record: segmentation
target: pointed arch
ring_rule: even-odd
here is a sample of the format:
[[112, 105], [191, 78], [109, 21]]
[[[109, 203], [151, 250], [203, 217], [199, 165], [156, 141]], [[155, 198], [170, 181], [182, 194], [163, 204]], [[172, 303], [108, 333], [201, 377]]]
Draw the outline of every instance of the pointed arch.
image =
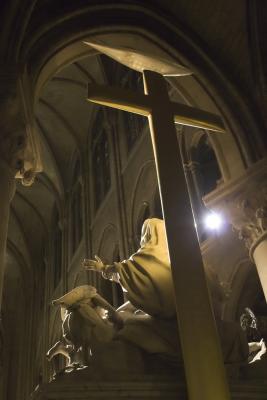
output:
[[108, 129], [106, 119], [106, 111], [100, 108], [96, 112], [95, 119], [92, 128], [90, 142], [91, 143], [90, 150], [90, 160], [92, 175], [92, 187], [93, 199], [94, 211], [97, 211], [107, 194], [111, 187], [110, 153], [110, 141], [108, 133]]

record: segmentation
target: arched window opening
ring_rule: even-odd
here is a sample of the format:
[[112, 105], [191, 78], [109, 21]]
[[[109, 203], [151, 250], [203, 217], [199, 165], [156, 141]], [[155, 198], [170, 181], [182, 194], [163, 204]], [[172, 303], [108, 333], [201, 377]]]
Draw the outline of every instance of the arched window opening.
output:
[[[123, 112], [123, 117], [124, 121], [126, 138], [127, 144], [127, 152], [129, 153], [134, 146], [137, 141], [141, 136], [144, 129], [147, 123], [147, 118], [142, 116], [127, 112]], [[125, 73], [122, 80], [122, 86], [134, 91], [143, 93], [144, 89], [143, 88], [143, 83], [142, 74], [130, 69], [125, 69]]]
[[[109, 84], [115, 85], [129, 89], [137, 92], [144, 93], [143, 82], [142, 74], [134, 70], [130, 69], [123, 65], [104, 55], [101, 55], [100, 57], [105, 72], [106, 78]], [[123, 116], [122, 117], [126, 138], [127, 153], [129, 153], [136, 143], [141, 136], [144, 129], [147, 123], [147, 118], [135, 114], [122, 111], [116, 111]]]
[[193, 152], [194, 159], [192, 161], [196, 163], [198, 187], [202, 195], [202, 197], [216, 189], [222, 178], [221, 172], [218, 163], [216, 156], [207, 134], [202, 135], [202, 136]]
[[61, 278], [62, 270], [62, 231], [60, 226], [60, 222], [59, 213], [57, 209], [55, 212], [54, 222], [54, 226], [52, 238], [52, 263], [53, 269], [52, 267], [54, 282], [54, 287], [55, 289], [58, 285]]
[[110, 166], [110, 156], [108, 138], [106, 130], [104, 124], [104, 113], [102, 109], [98, 113], [93, 129], [92, 156], [93, 179], [94, 187], [94, 201], [95, 209], [96, 211], [104, 199], [109, 190], [111, 185]]
[[[123, 304], [125, 302], [123, 292], [121, 287], [120, 284], [116, 283], [117, 282], [112, 282], [112, 289], [113, 305], [116, 309], [117, 308]], [[121, 260], [119, 251], [119, 247], [117, 244], [116, 246], [113, 253], [113, 262], [120, 262]]]
[[198, 235], [200, 242], [206, 240], [211, 233], [204, 225], [203, 220], [207, 212], [206, 208], [203, 202], [203, 197], [216, 189], [222, 180], [222, 176], [216, 156], [216, 155], [207, 134], [202, 134], [196, 145], [191, 148], [191, 161], [186, 165], [187, 179], [189, 187], [190, 195], [197, 226]]
[[81, 177], [81, 173], [80, 160], [78, 159], [75, 164], [73, 174], [72, 184], [71, 201], [70, 207], [71, 217], [70, 229], [71, 239], [70, 237], [71, 245], [71, 254], [74, 254], [82, 238], [83, 225], [82, 210], [82, 194]]

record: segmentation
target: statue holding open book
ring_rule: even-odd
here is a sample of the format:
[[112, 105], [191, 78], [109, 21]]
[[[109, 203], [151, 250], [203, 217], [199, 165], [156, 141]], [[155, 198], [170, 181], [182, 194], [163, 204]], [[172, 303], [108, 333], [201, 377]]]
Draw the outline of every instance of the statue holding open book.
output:
[[[126, 350], [128, 345], [132, 346], [144, 356], [153, 355], [171, 365], [182, 365], [182, 359], [175, 308], [171, 270], [166, 240], [164, 221], [156, 218], [145, 220], [142, 229], [140, 248], [126, 260], [108, 265], [104, 264], [97, 255], [94, 260], [86, 259], [83, 263], [83, 269], [97, 271], [102, 274], [103, 278], [118, 282], [122, 287], [126, 295], [127, 300], [124, 305], [116, 309], [101, 296], [94, 287], [88, 285], [78, 286], [63, 296], [53, 301], [53, 305], [61, 307], [62, 327], [62, 340], [56, 343], [46, 355], [51, 360], [58, 352], [67, 358], [67, 368], [80, 368], [84, 365], [89, 365], [96, 355], [101, 357], [105, 362], [105, 356], [110, 357], [107, 349], [115, 343], [124, 343]], [[247, 363], [251, 346], [247, 343], [246, 334], [238, 323], [222, 321], [219, 315], [218, 308], [223, 296], [220, 286], [213, 273], [208, 272], [207, 277], [214, 303], [214, 309], [221, 341], [225, 364], [238, 365]], [[254, 343], [253, 352], [257, 348], [262, 351], [263, 343]]]

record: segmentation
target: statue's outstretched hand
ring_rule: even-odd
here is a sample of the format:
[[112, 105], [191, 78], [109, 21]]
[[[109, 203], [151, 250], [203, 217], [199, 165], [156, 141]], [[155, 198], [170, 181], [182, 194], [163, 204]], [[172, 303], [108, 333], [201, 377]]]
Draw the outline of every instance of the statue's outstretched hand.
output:
[[82, 263], [82, 266], [87, 270], [93, 270], [97, 271], [102, 272], [105, 266], [100, 258], [96, 255], [95, 256], [95, 260], [88, 259], [84, 259]]

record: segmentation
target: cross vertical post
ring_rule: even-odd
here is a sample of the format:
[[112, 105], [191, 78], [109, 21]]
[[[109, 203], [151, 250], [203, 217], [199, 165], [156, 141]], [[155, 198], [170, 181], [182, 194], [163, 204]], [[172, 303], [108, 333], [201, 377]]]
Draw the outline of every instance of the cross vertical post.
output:
[[183, 165], [174, 124], [174, 117], [169, 106], [170, 101], [168, 95], [166, 83], [160, 74], [149, 71], [143, 71], [145, 91], [150, 98], [152, 113], [148, 116], [155, 159], [162, 205], [165, 222], [167, 239], [173, 278], [179, 330], [184, 362], [189, 396], [189, 400], [226, 400], [230, 398], [221, 349], [208, 291], [201, 254], [197, 237]]
[[92, 84], [88, 85], [88, 100], [92, 102], [138, 114], [148, 117], [156, 166], [163, 213], [165, 221], [166, 231], [173, 281], [179, 331], [186, 376], [189, 400], [230, 400], [230, 396], [219, 339], [208, 290], [201, 253], [197, 237], [191, 205], [178, 142], [176, 134], [174, 122], [201, 128], [223, 132], [224, 128], [221, 119], [216, 115], [188, 106], [171, 102], [169, 98], [166, 83], [162, 75], [151, 71], [144, 71], [143, 75], [145, 90], [145, 94], [131, 92], [124, 89], [108, 87]]

